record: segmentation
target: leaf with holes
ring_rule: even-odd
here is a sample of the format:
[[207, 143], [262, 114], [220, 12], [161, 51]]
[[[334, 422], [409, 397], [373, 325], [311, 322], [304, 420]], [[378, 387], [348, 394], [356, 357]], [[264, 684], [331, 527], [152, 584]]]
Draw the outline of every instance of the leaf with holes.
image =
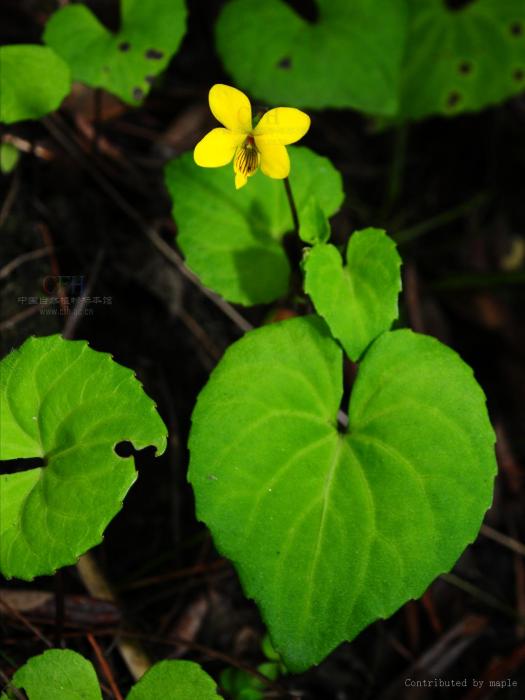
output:
[[58, 10], [46, 25], [44, 40], [70, 65], [74, 79], [96, 88], [104, 88], [122, 99], [126, 103], [134, 105], [139, 104], [148, 92], [155, 78], [167, 65], [179, 46], [186, 29], [186, 9], [184, 0], [121, 0], [121, 27], [117, 33], [113, 33], [103, 26], [91, 11], [83, 5], [69, 5]]
[[314, 108], [349, 107], [384, 115], [394, 114], [397, 109], [400, 72], [406, 26], [405, 2], [388, 0], [315, 0], [319, 15], [312, 23], [301, 17], [283, 0], [231, 0], [220, 15], [216, 28], [217, 47], [226, 68], [238, 84], [258, 98], [276, 104]]
[[354, 233], [348, 243], [345, 266], [338, 250], [332, 245], [317, 245], [307, 253], [305, 264], [305, 290], [310, 296], [318, 313], [325, 319], [335, 337], [340, 340], [349, 357], [356, 362], [370, 343], [381, 333], [389, 328], [398, 315], [398, 295], [401, 289], [401, 280], [399, 272], [401, 261], [394, 243], [382, 230], [369, 228]]
[[[237, 191], [233, 188], [230, 168], [206, 169], [197, 167], [190, 152], [168, 164], [165, 177], [167, 186], [173, 200], [173, 214], [178, 230], [178, 243], [184, 254], [188, 265], [200, 278], [203, 283], [230, 301], [246, 305], [270, 302], [285, 294], [288, 288], [290, 268], [282, 243], [283, 236], [294, 229], [283, 181], [270, 179], [258, 172], [250, 180], [249, 186]], [[327, 218], [337, 212], [343, 201], [343, 194], [341, 176], [328, 160], [303, 147], [289, 147], [291, 162], [290, 182], [300, 217], [311, 198], [315, 198]]]
[[56, 336], [29, 339], [0, 362], [0, 411], [2, 426], [0, 438], [0, 461], [21, 458], [42, 458], [44, 465], [0, 476], [0, 570], [4, 576], [31, 579], [36, 575], [50, 574], [60, 567], [74, 563], [80, 555], [101, 541], [104, 529], [121, 507], [123, 499], [136, 478], [133, 458], [120, 458], [113, 449], [121, 441], [131, 441], [137, 450], [153, 444], [159, 454], [166, 446], [166, 429], [156, 410], [155, 405], [144, 392], [132, 371], [114, 362], [110, 355], [94, 351], [83, 341], [68, 341]]
[[[91, 663], [79, 654], [69, 650], [52, 649], [32, 658], [14, 674], [11, 686], [24, 690], [29, 700], [102, 700], [98, 679]], [[158, 700], [162, 698], [166, 700], [219, 700], [214, 680], [207, 675], [199, 665], [193, 662], [178, 661], [165, 661], [155, 664], [130, 691], [126, 700]]]
[[481, 109], [525, 90], [525, 3], [521, 0], [474, 0], [469, 3], [461, 3], [460, 9], [451, 9], [445, 0], [409, 0], [409, 13], [410, 17], [405, 64], [402, 73], [402, 85], [399, 118], [418, 118], [433, 114], [453, 115], [464, 111]]
[[35, 120], [58, 108], [71, 89], [71, 80], [70, 71], [66, 63], [49, 48], [37, 45], [13, 45], [0, 47], [0, 122], [7, 124], [29, 119]]
[[389, 616], [410, 598], [420, 596], [437, 575], [450, 569], [468, 544], [473, 541], [491, 501], [495, 471], [494, 436], [486, 411], [484, 396], [467, 365], [452, 351], [434, 339], [405, 330], [384, 333], [366, 350], [350, 399], [348, 434], [339, 433], [336, 423], [342, 396], [342, 351], [319, 317], [303, 317], [268, 326], [249, 333], [228, 349], [199, 398], [192, 420], [189, 478], [196, 494], [198, 517], [209, 526], [219, 551], [235, 563], [246, 593], [258, 603], [274, 644], [290, 671], [300, 672], [319, 662], [343, 640], [350, 640], [375, 619]]

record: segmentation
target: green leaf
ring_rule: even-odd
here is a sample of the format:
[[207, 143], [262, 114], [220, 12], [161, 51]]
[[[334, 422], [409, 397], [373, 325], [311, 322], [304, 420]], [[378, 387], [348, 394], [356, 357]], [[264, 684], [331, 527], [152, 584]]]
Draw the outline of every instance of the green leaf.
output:
[[310, 245], [314, 245], [318, 243], [324, 243], [329, 240], [331, 233], [330, 226], [327, 218], [315, 197], [312, 197], [303, 209], [301, 215], [299, 230], [299, 235], [302, 240]]
[[410, 22], [405, 63], [402, 74], [402, 90], [399, 118], [419, 118], [432, 114], [452, 115], [469, 110], [478, 110], [525, 90], [525, 3], [521, 0], [476, 0], [458, 10], [450, 10], [443, 0], [409, 0]]
[[318, 245], [308, 252], [305, 263], [305, 290], [310, 296], [317, 311], [327, 322], [333, 335], [340, 340], [348, 356], [356, 362], [368, 345], [381, 333], [389, 328], [398, 315], [398, 295], [401, 289], [401, 280], [399, 272], [401, 261], [394, 242], [381, 230], [369, 228], [354, 233], [348, 243], [345, 266], [338, 249], [331, 245]]
[[[98, 680], [92, 664], [74, 651], [53, 649], [31, 659], [15, 673], [11, 683], [19, 689], [25, 690], [29, 700], [102, 700]], [[132, 689], [128, 695], [126, 700], [207, 700], [218, 700], [215, 683], [197, 663], [176, 660], [157, 663], [148, 671]]]
[[121, 29], [115, 34], [106, 29], [85, 5], [69, 5], [58, 10], [47, 23], [44, 36], [45, 42], [67, 61], [71, 68], [74, 79], [96, 88], [104, 88], [131, 105], [139, 104], [148, 92], [154, 79], [167, 65], [179, 46], [186, 29], [186, 9], [184, 0], [121, 0]]
[[351, 395], [348, 434], [339, 433], [336, 423], [342, 395], [342, 352], [319, 317], [306, 317], [281, 322], [249, 333], [228, 349], [197, 401], [189, 444], [191, 455], [189, 477], [195, 491], [198, 516], [210, 528], [219, 551], [234, 562], [247, 595], [257, 601], [275, 647], [290, 671], [299, 672], [319, 662], [343, 640], [350, 640], [375, 619], [388, 617], [408, 599], [420, 596], [438, 574], [450, 570], [468, 543], [474, 540], [491, 499], [495, 472], [494, 438], [481, 389], [458, 355], [432, 338], [404, 330], [383, 333], [364, 355]]
[[[178, 230], [178, 243], [185, 256], [187, 264], [200, 278], [203, 283], [230, 301], [246, 305], [270, 302], [285, 294], [288, 288], [290, 268], [282, 243], [284, 234], [294, 229], [283, 181], [270, 179], [258, 171], [243, 189], [235, 191], [233, 169], [229, 167], [214, 169], [201, 168], [194, 164], [192, 153], [187, 153], [168, 164], [166, 171], [166, 183], [173, 201], [173, 214]], [[328, 160], [303, 147], [290, 147], [291, 167], [290, 182], [300, 217], [311, 198], [315, 196], [325, 216], [331, 216], [340, 208], [344, 197], [340, 175]]]
[[68, 650], [51, 649], [38, 656], [33, 657], [15, 673], [12, 682], [19, 689], [23, 689], [30, 700], [102, 700], [98, 679], [91, 663], [75, 652]]
[[10, 123], [30, 119], [37, 119], [57, 109], [71, 88], [71, 80], [69, 68], [50, 48], [37, 45], [13, 45], [0, 47], [0, 123]]
[[0, 364], [0, 412], [2, 419], [0, 442], [0, 460], [41, 457], [46, 465], [0, 476], [0, 570], [4, 576], [25, 579], [51, 573], [62, 566], [74, 563], [80, 555], [101, 541], [104, 529], [121, 507], [123, 499], [136, 478], [133, 458], [120, 458], [113, 449], [120, 441], [131, 441], [137, 450], [153, 444], [159, 454], [166, 446], [166, 429], [151, 399], [147, 397], [132, 371], [117, 364], [110, 355], [91, 350], [85, 341], [68, 341], [56, 335], [42, 338], [29, 338], [21, 348], [10, 353]]
[[154, 665], [132, 689], [126, 700], [158, 700], [162, 699], [171, 700], [218, 700], [219, 696], [217, 692], [216, 685], [212, 678], [206, 674], [198, 664], [188, 661], [164, 661]]
[[406, 10], [404, 1], [380, 0], [317, 0], [319, 19], [314, 23], [306, 21], [281, 0], [231, 0], [221, 13], [216, 28], [217, 47], [226, 68], [238, 84], [256, 97], [272, 104], [314, 108], [337, 107], [351, 107], [383, 115], [393, 114], [397, 110], [400, 73], [406, 27]]
[[11, 173], [18, 163], [20, 153], [17, 148], [8, 142], [0, 143], [0, 173], [7, 174]]

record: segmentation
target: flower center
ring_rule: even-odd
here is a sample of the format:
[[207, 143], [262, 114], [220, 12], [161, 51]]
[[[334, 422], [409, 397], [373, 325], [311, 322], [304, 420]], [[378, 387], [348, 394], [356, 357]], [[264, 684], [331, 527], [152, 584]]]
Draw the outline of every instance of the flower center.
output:
[[238, 149], [234, 161], [235, 172], [240, 173], [246, 177], [251, 176], [257, 169], [259, 165], [259, 152], [256, 147], [254, 138], [250, 135]]

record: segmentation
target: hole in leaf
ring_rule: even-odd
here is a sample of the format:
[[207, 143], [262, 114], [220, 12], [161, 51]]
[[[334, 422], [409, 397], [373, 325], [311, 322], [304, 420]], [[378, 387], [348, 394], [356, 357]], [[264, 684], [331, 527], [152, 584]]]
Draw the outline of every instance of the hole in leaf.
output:
[[316, 0], [285, 0], [288, 5], [301, 17], [306, 21], [313, 24], [319, 21], [319, 9]]
[[122, 441], [115, 445], [114, 450], [119, 457], [126, 458], [133, 456], [137, 453], [133, 445], [130, 441]]
[[131, 45], [129, 42], [125, 41], [123, 42], [121, 42], [118, 46], [119, 51], [124, 52], [130, 51]]
[[525, 70], [521, 68], [519, 68], [514, 70], [513, 75], [514, 80], [518, 82], [522, 82], [525, 78]]
[[164, 54], [163, 52], [155, 49], [148, 49], [145, 53], [145, 57], [149, 59], [155, 60], [159, 60], [163, 58]]
[[292, 64], [292, 60], [289, 56], [283, 58], [277, 63], [277, 67], [283, 69], [290, 69]]
[[446, 104], [447, 104], [447, 107], [452, 108], [456, 107], [460, 102], [462, 98], [462, 97], [461, 93], [455, 90], [451, 92], [450, 92], [448, 96]]
[[463, 9], [474, 2], [474, 0], [445, 0], [445, 4], [449, 10], [454, 11], [458, 11]]
[[458, 66], [458, 70], [461, 75], [467, 75], [471, 73], [473, 68], [472, 64], [468, 61], [461, 61]]
[[514, 21], [510, 26], [510, 31], [511, 35], [518, 37], [523, 35], [524, 29], [522, 22], [518, 21]]
[[155, 81], [155, 76], [147, 75], [146, 77], [145, 75], [145, 80], [148, 84], [153, 85]]
[[144, 95], [144, 91], [140, 88], [136, 86], [133, 90], [133, 98], [138, 101], [142, 99]]
[[45, 458], [37, 457], [32, 458], [22, 458], [2, 461], [0, 465], [0, 473], [5, 474], [13, 474], [28, 470], [46, 466], [46, 462]]

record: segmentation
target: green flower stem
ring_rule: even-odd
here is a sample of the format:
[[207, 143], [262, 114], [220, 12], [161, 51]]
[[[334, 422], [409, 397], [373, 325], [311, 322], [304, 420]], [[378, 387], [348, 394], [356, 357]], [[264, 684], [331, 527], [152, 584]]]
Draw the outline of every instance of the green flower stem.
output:
[[284, 184], [286, 193], [291, 212], [294, 228], [294, 232], [297, 236], [299, 233], [299, 219], [297, 209], [288, 176], [283, 180]]

